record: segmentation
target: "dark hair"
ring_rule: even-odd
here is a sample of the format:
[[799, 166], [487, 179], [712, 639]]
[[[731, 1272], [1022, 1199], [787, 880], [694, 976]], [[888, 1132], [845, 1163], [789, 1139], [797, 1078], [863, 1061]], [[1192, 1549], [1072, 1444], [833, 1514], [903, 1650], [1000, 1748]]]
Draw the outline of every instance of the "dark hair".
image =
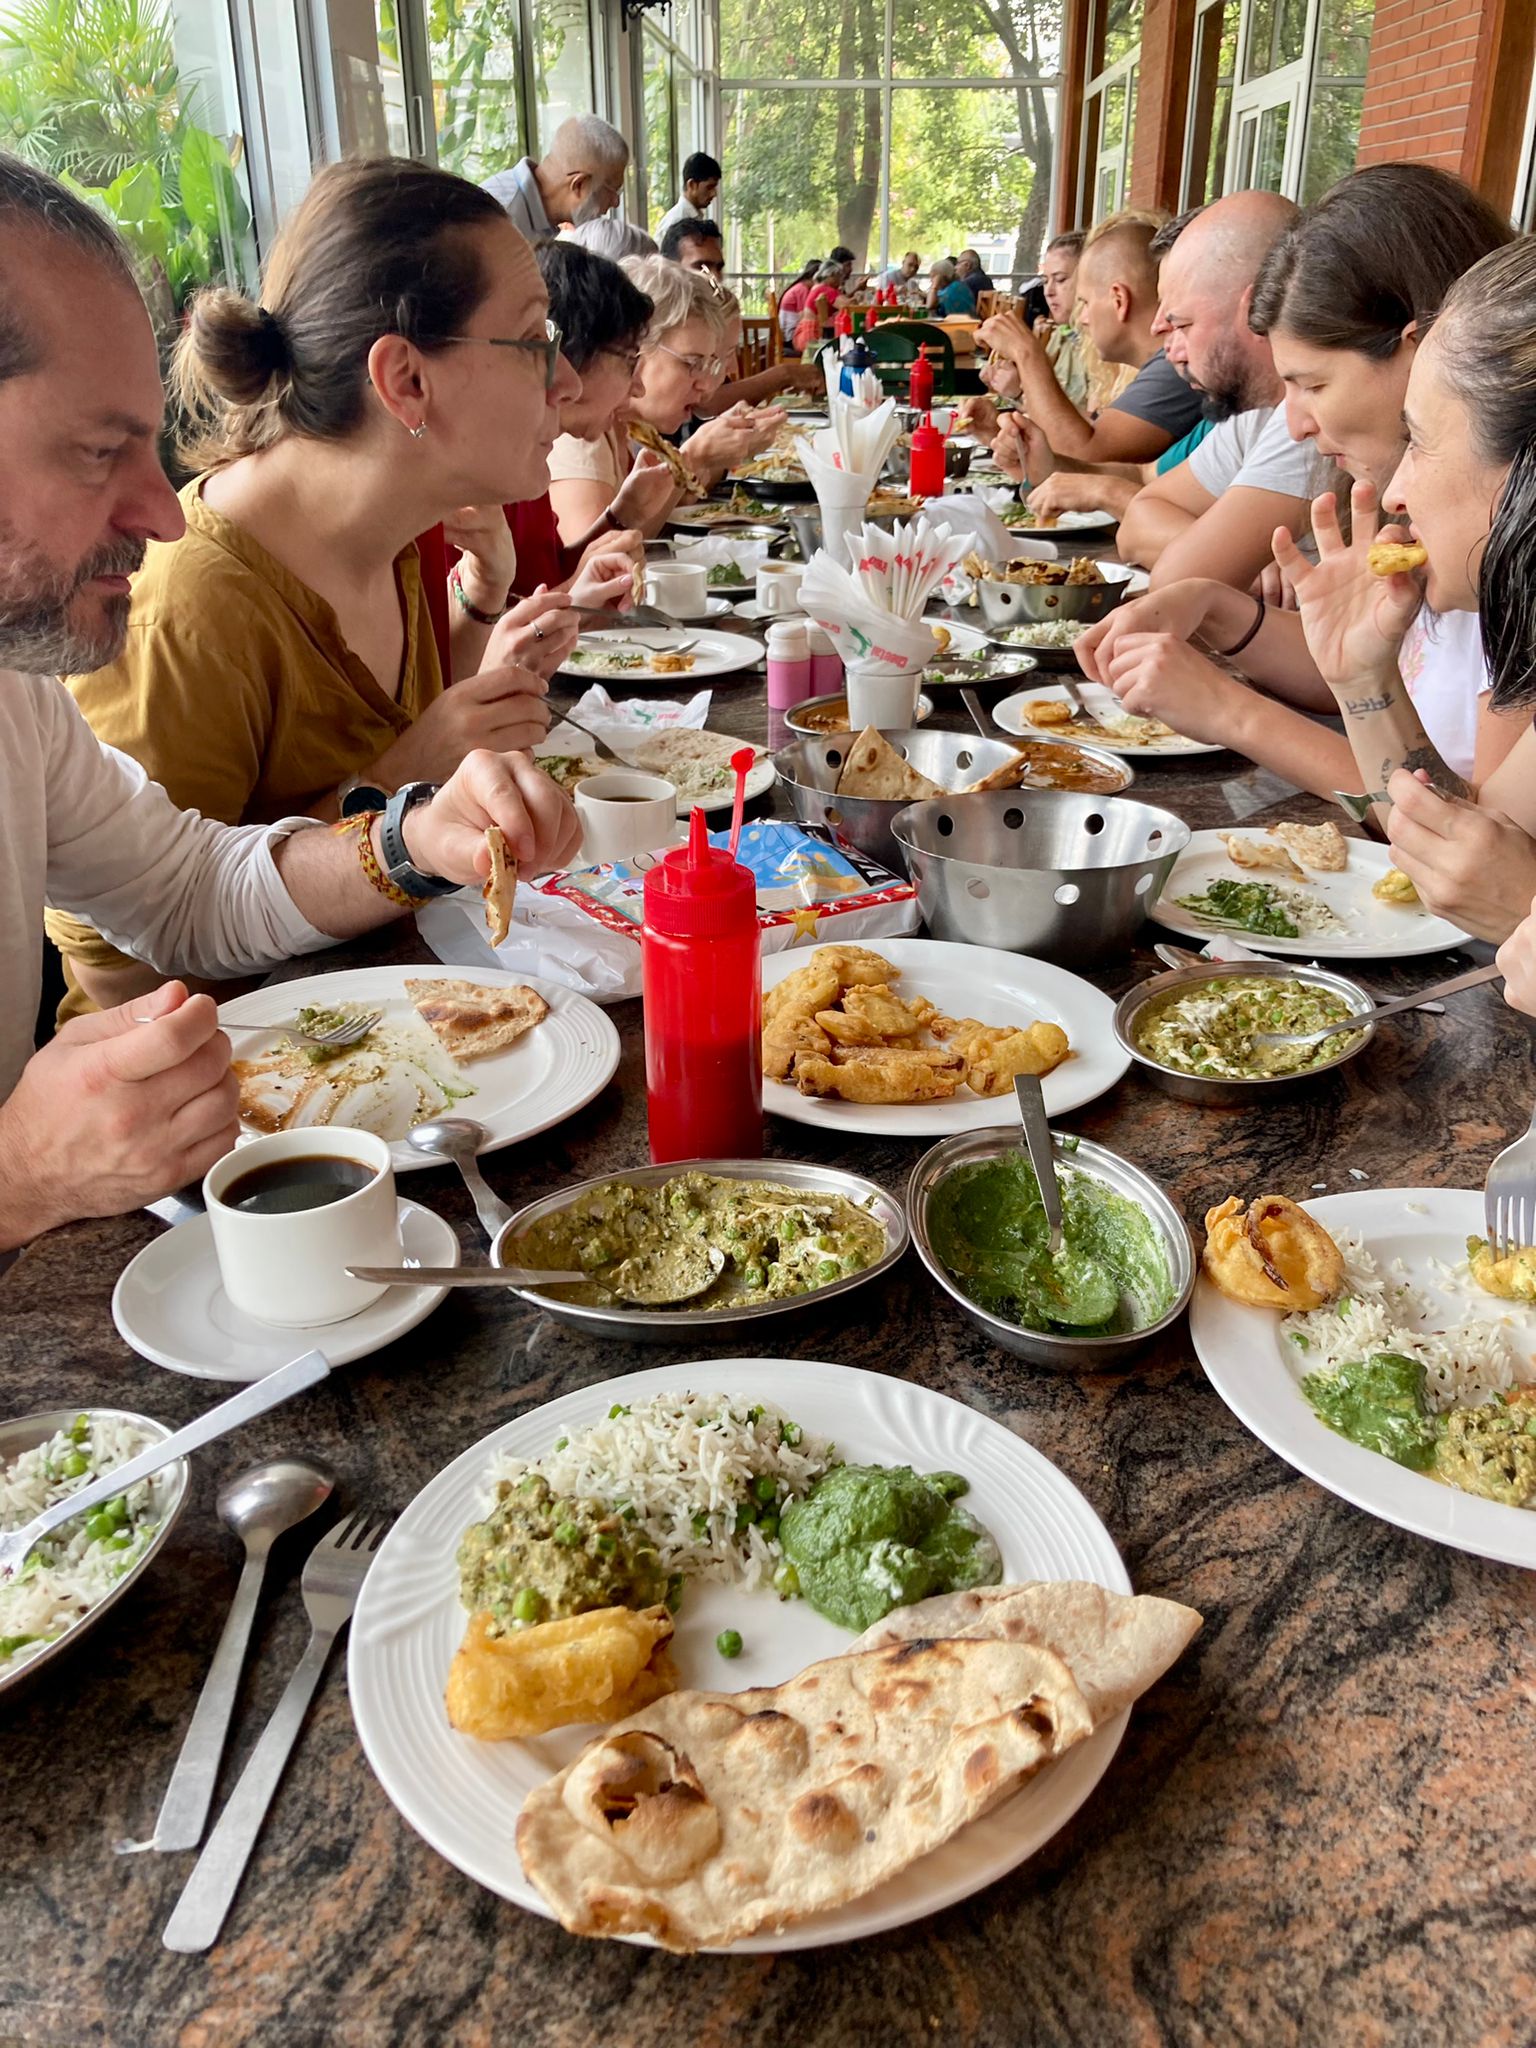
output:
[[1156, 265], [1161, 263], [1186, 227], [1206, 209], [1205, 202], [1187, 209], [1166, 223], [1154, 233], [1148, 247], [1148, 254]]
[[722, 239], [720, 227], [712, 220], [686, 218], [672, 223], [665, 231], [661, 239], [659, 250], [660, 255], [668, 260], [678, 261], [680, 250], [687, 244]]
[[685, 159], [682, 170], [682, 178], [685, 186], [690, 182], [704, 182], [710, 179], [720, 180], [723, 176], [722, 165], [706, 152], [699, 151], [691, 154]]
[[840, 264], [852, 264], [856, 262], [855, 252], [850, 248], [844, 245], [837, 245], [830, 250], [828, 260]]
[[790, 282], [793, 284], [811, 281], [817, 275], [822, 259], [817, 258], [807, 262]]
[[562, 351], [575, 368], [582, 371], [599, 352], [609, 349], [622, 353], [638, 345], [652, 311], [652, 300], [635, 286], [619, 266], [567, 240], [549, 239], [536, 243], [534, 254], [549, 294], [550, 316], [562, 331]]
[[195, 467], [218, 467], [294, 433], [318, 440], [344, 439], [364, 418], [368, 352], [382, 335], [399, 334], [429, 354], [463, 331], [489, 288], [476, 232], [506, 222], [500, 203], [476, 186], [448, 173], [403, 158], [351, 160], [322, 167], [276, 240], [263, 280], [261, 304], [222, 287], [196, 295], [172, 362], [172, 390], [188, 421], [182, 458]]
[[1370, 166], [1341, 179], [1301, 215], [1272, 248], [1256, 279], [1249, 325], [1262, 336], [1282, 327], [1313, 346], [1350, 350], [1380, 362], [1392, 358], [1409, 323], [1430, 320], [1454, 281], [1481, 257], [1513, 240], [1511, 223], [1461, 179], [1432, 166], [1403, 162]]
[[[68, 244], [78, 253], [98, 261], [122, 281], [137, 288], [129, 253], [116, 231], [103, 215], [49, 173], [13, 155], [0, 152], [0, 230], [21, 229], [52, 236]], [[41, 352], [36, 338], [27, 332], [13, 310], [11, 293], [0, 291], [0, 382], [31, 372], [40, 362]]]

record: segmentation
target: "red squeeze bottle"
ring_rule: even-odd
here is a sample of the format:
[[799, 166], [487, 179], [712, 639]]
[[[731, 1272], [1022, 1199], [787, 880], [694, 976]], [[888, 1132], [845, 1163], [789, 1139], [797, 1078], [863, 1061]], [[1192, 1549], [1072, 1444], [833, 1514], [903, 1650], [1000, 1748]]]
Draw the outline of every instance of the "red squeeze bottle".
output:
[[693, 809], [688, 846], [671, 850], [645, 875], [642, 938], [643, 1004], [650, 1149], [655, 1164], [694, 1158], [759, 1158], [763, 1145], [760, 946], [755, 879], [727, 850], [710, 846], [705, 812]]
[[921, 346], [911, 369], [909, 387], [909, 402], [912, 408], [926, 413], [931, 406], [934, 388], [934, 373], [932, 364], [928, 361], [927, 346]]
[[945, 490], [946, 464], [945, 438], [932, 424], [930, 415], [925, 414], [923, 422], [911, 435], [909, 469], [909, 492], [912, 497], [943, 497]]

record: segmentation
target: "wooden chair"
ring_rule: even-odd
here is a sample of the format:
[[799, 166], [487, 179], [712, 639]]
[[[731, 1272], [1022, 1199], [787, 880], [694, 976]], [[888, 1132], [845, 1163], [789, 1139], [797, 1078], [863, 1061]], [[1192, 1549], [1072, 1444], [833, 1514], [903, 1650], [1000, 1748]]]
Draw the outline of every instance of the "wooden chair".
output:
[[744, 315], [742, 319], [742, 351], [743, 375], [755, 375], [769, 368], [775, 359], [773, 348], [773, 337], [779, 332], [776, 317]]
[[920, 347], [927, 347], [934, 368], [936, 394], [947, 394], [953, 391], [956, 371], [952, 339], [941, 326], [922, 321], [887, 320], [880, 320], [866, 336], [878, 378], [888, 393], [906, 391], [911, 363], [916, 359]]
[[983, 321], [989, 318], [999, 310], [999, 293], [995, 290], [981, 292], [977, 296], [977, 318]]
[[769, 366], [783, 360], [784, 355], [784, 342], [779, 317], [779, 294], [771, 288], [766, 295], [767, 315], [770, 323], [769, 344]]

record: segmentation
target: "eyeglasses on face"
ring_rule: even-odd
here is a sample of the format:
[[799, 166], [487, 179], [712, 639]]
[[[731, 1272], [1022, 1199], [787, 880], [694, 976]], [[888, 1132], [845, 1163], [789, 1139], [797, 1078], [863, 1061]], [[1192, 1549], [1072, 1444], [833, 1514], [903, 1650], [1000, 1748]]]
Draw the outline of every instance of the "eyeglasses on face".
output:
[[543, 357], [546, 391], [552, 388], [556, 379], [563, 337], [561, 330], [552, 319], [545, 318], [545, 336], [540, 339], [526, 339], [465, 335], [427, 336], [417, 337], [424, 342], [433, 342], [444, 345], [465, 343], [480, 344], [534, 354]]
[[641, 353], [639, 349], [623, 350], [610, 347], [601, 347], [595, 351], [596, 354], [609, 357], [622, 364], [632, 378], [638, 369]]
[[678, 352], [666, 345], [658, 342], [649, 345], [653, 350], [668, 354], [685, 366], [693, 377], [716, 376], [723, 374], [725, 366], [720, 356], [706, 357]]

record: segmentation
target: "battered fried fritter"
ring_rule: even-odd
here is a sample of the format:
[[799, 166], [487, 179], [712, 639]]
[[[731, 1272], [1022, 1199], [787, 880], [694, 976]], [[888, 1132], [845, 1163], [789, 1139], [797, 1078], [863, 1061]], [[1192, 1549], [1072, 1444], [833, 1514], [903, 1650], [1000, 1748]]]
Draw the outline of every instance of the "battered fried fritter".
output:
[[904, 1104], [948, 1099], [956, 1093], [965, 1075], [964, 1061], [956, 1055], [936, 1049], [850, 1049], [840, 1061], [805, 1054], [798, 1056], [792, 1074], [800, 1093], [810, 1096], [835, 1097], [854, 1103], [884, 1105]]

